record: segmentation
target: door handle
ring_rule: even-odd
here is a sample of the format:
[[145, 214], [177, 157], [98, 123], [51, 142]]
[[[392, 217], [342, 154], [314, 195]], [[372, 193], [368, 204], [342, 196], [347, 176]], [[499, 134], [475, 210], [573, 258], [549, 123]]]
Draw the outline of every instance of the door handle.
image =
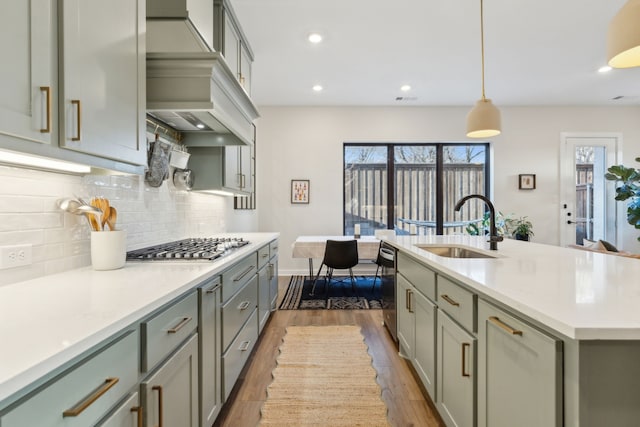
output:
[[41, 86], [39, 89], [45, 93], [46, 101], [46, 123], [45, 128], [40, 129], [40, 133], [51, 133], [51, 115], [52, 117], [51, 110], [51, 88], [47, 86]]
[[71, 104], [76, 106], [77, 110], [77, 117], [76, 132], [76, 136], [71, 138], [72, 141], [80, 141], [81, 137], [81, 104], [80, 100], [71, 100]]

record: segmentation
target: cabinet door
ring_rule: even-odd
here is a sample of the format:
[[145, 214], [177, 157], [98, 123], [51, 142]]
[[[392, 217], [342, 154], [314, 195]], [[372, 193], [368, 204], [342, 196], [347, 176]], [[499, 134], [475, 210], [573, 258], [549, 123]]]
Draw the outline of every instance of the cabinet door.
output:
[[241, 172], [241, 164], [240, 155], [241, 157], [240, 147], [236, 146], [227, 146], [223, 148], [225, 153], [224, 174], [224, 187], [235, 190], [241, 190], [242, 173]]
[[258, 333], [261, 333], [264, 326], [270, 315], [271, 311], [270, 290], [269, 269], [266, 264], [258, 273], [258, 319], [259, 325]]
[[437, 310], [436, 305], [419, 292], [415, 292], [411, 295], [414, 299], [415, 315], [415, 346], [413, 364], [424, 385], [432, 399], [436, 401], [436, 380], [435, 376], [436, 358], [436, 316]]
[[253, 192], [254, 186], [253, 179], [254, 175], [253, 168], [253, 160], [254, 146], [252, 145], [250, 146], [244, 146], [238, 147], [240, 151], [240, 162], [241, 190], [245, 192], [249, 193]]
[[437, 350], [437, 401], [436, 405], [440, 414], [447, 426], [472, 427], [476, 425], [475, 409], [476, 405], [476, 392], [475, 355], [476, 339], [457, 324], [441, 310], [437, 310], [437, 339], [438, 343]]
[[247, 46], [245, 43], [241, 43], [240, 58], [240, 64], [239, 81], [242, 86], [250, 97], [251, 94], [251, 86], [252, 60]]
[[481, 300], [478, 305], [479, 312], [478, 383], [478, 425], [483, 427], [532, 426], [562, 426], [562, 342], [555, 338], [526, 324], [515, 317]]
[[113, 413], [101, 423], [96, 426], [101, 427], [137, 427], [142, 425], [143, 413], [143, 409], [139, 403], [139, 394], [136, 392], [120, 405]]
[[195, 334], [153, 374], [141, 383], [141, 391], [146, 413], [146, 426], [151, 427], [160, 425], [167, 426], [196, 427], [199, 419], [198, 414], [198, 335]]
[[59, 3], [61, 8], [60, 87], [60, 145], [69, 149], [139, 165], [146, 165], [145, 108], [145, 52], [144, 43], [145, 21], [145, 0], [113, 0], [108, 2], [96, 0], [67, 0]]
[[53, 132], [53, 97], [58, 86], [54, 86], [55, 43], [56, 38], [53, 32], [54, 6], [53, 0], [23, 0], [19, 1], [4, 2], [0, 16], [0, 26], [5, 36], [0, 38], [0, 56], [3, 62], [0, 71], [0, 134], [47, 144], [51, 143]]
[[216, 279], [199, 288], [199, 357], [201, 416], [202, 425], [212, 426], [221, 408], [222, 403], [221, 390], [221, 357], [222, 353], [221, 346], [220, 278]]
[[224, 21], [224, 32], [223, 55], [227, 64], [235, 77], [239, 80], [240, 76], [239, 70], [240, 64], [240, 36], [234, 24], [229, 15], [225, 12]]
[[412, 307], [413, 301], [412, 302], [413, 287], [402, 275], [397, 274], [397, 332], [399, 343], [399, 351], [402, 356], [412, 360], [414, 353], [415, 329], [415, 318]]
[[272, 312], [276, 310], [278, 295], [278, 257], [272, 257], [268, 265], [269, 269], [270, 277], [269, 279], [270, 283], [270, 304]]

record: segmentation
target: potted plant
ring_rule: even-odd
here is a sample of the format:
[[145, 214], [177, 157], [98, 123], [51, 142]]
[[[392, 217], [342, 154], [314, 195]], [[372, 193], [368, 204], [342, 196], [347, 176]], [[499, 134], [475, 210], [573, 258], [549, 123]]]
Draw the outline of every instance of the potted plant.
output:
[[[490, 224], [490, 216], [489, 212], [485, 212], [482, 219], [480, 222], [480, 226], [475, 223], [468, 224], [465, 228], [466, 232], [470, 235], [485, 235], [489, 234]], [[498, 237], [508, 235], [513, 220], [509, 215], [505, 215], [501, 212], [497, 211], [496, 214], [496, 229]]]
[[[640, 229], [640, 170], [633, 168], [629, 168], [622, 165], [616, 165], [610, 167], [605, 175], [606, 180], [621, 182], [621, 185], [616, 188], [616, 195], [615, 200], [620, 201], [629, 200], [627, 207], [627, 222], [637, 229]], [[640, 163], [640, 156], [634, 160]], [[637, 238], [640, 242], [640, 237]]]
[[512, 232], [512, 236], [517, 240], [529, 241], [531, 236], [535, 235], [532, 230], [533, 224], [528, 220], [526, 216], [513, 220], [513, 224], [514, 228]]

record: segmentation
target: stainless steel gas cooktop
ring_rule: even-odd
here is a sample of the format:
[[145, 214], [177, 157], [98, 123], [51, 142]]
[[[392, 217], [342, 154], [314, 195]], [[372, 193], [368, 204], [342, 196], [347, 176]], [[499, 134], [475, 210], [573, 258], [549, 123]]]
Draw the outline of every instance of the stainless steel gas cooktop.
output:
[[223, 238], [190, 238], [147, 247], [127, 252], [127, 261], [175, 261], [179, 260], [194, 261], [198, 260], [211, 261], [250, 243], [242, 238], [227, 237]]

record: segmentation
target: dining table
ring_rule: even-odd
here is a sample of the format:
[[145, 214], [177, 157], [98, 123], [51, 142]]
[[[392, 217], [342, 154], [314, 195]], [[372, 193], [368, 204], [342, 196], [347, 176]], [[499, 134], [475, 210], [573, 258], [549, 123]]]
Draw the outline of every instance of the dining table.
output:
[[307, 258], [309, 263], [309, 277], [314, 277], [313, 258], [320, 259], [324, 258], [324, 253], [327, 240], [356, 240], [358, 249], [358, 258], [361, 260], [376, 260], [378, 255], [380, 240], [374, 236], [361, 236], [357, 239], [352, 235], [342, 236], [319, 235], [315, 236], [299, 236], [292, 245], [292, 258]]

